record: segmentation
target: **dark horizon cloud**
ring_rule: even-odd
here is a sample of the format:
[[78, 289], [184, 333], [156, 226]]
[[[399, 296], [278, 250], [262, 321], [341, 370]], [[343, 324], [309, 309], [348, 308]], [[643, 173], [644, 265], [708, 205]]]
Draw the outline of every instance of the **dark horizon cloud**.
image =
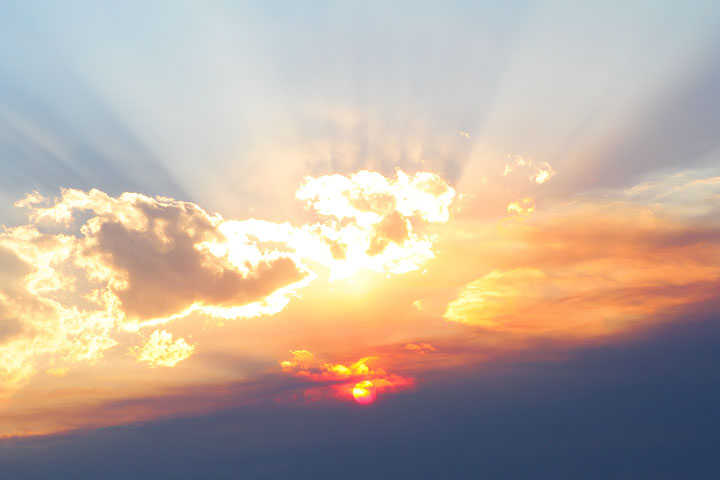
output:
[[[347, 404], [252, 404], [200, 416], [170, 419], [41, 438], [10, 439], [0, 442], [0, 475], [11, 479], [138, 478], [172, 479], [359, 478], [517, 478], [652, 479], [675, 478], [712, 479], [720, 473], [716, 460], [715, 434], [720, 426], [720, 349], [720, 325], [716, 314], [703, 313], [652, 328], [618, 343], [563, 352], [571, 355], [564, 361], [504, 363], [481, 367], [457, 376], [430, 375], [421, 389], [380, 399], [368, 408]], [[718, 307], [716, 300], [705, 307], [710, 312]]]

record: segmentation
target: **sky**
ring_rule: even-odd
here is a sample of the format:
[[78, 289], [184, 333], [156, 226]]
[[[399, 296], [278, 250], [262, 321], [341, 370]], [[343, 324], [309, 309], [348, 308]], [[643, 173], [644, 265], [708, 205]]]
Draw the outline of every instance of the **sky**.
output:
[[5, 478], [469, 478], [718, 478], [714, 434], [720, 426], [718, 362], [720, 335], [720, 3], [710, 1], [596, 2], [16, 2], [0, 0], [0, 477]]

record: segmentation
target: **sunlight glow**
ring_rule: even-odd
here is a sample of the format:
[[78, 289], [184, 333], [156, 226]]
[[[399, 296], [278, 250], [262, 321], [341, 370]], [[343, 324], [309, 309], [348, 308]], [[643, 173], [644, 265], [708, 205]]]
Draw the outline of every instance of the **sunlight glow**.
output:
[[361, 381], [354, 385], [352, 392], [353, 397], [357, 403], [364, 405], [369, 404], [375, 401], [377, 394], [376, 388], [371, 381]]

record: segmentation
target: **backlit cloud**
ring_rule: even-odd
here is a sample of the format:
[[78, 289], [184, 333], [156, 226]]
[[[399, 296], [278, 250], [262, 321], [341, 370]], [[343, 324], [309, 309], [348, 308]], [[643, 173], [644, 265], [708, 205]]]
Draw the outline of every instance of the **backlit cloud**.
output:
[[[380, 400], [388, 392], [410, 388], [437, 369], [458, 368], [529, 348], [537, 338], [583, 343], [657, 321], [667, 313], [717, 296], [720, 270], [710, 259], [720, 257], [720, 228], [717, 224], [717, 174], [684, 173], [649, 181], [630, 189], [558, 203], [547, 197], [536, 211], [530, 198], [521, 196], [507, 212], [523, 221], [474, 218], [471, 212], [449, 221], [455, 191], [437, 174], [399, 172], [393, 178], [363, 171], [347, 176], [306, 177], [296, 194], [307, 208], [303, 223], [221, 218], [192, 203], [128, 193], [114, 197], [99, 191], [64, 190], [60, 198], [49, 200], [33, 193], [17, 203], [28, 212], [28, 224], [4, 229], [0, 235], [0, 369], [2, 393], [12, 419], [0, 434], [26, 430], [28, 411], [23, 402], [51, 409], [44, 385], [64, 393], [75, 402], [72, 425], [102, 424], [101, 415], [83, 420], [81, 409], [120, 399], [162, 397], [168, 389], [188, 389], [200, 380], [224, 392], [226, 382], [256, 382], [258, 364], [265, 373], [252, 398], [271, 398], [303, 402], [359, 401], [352, 391], [367, 381]], [[138, 406], [128, 407], [122, 420], [153, 417], [162, 411]], [[63, 428], [63, 422], [38, 419], [31, 424], [44, 432]], [[82, 385], [101, 383], [93, 394], [82, 393]]]
[[[22, 203], [30, 210], [29, 217], [35, 225], [59, 224], [66, 227], [68, 233], [55, 236], [63, 239], [73, 248], [72, 267], [82, 269], [92, 290], [88, 293], [101, 302], [106, 298], [97, 293], [104, 288], [119, 306], [122, 318], [129, 323], [170, 317], [204, 306], [227, 307], [251, 304], [268, 296], [283, 287], [300, 281], [309, 274], [292, 259], [273, 249], [263, 248], [252, 242], [236, 247], [242, 250], [243, 256], [217, 255], [212, 246], [224, 242], [224, 237], [219, 228], [224, 221], [219, 215], [211, 216], [195, 204], [161, 197], [151, 198], [140, 194], [126, 193], [116, 198], [99, 191], [64, 190], [62, 197], [49, 207], [39, 207], [43, 200], [34, 195]], [[82, 225], [75, 225], [75, 219], [81, 215], [91, 215]], [[48, 277], [61, 278], [57, 269], [53, 269]]]
[[304, 231], [310, 238], [297, 241], [295, 245], [302, 255], [329, 266], [332, 278], [345, 277], [364, 269], [402, 273], [417, 269], [428, 260], [434, 257], [432, 250], [433, 237], [422, 229], [429, 224], [446, 222], [449, 217], [449, 210], [456, 192], [438, 175], [420, 171], [411, 177], [398, 169], [396, 178], [387, 178], [376, 172], [361, 171], [349, 176], [331, 175], [315, 178], [307, 177], [295, 196], [319, 214], [320, 220], [317, 224], [305, 227]]
[[165, 330], [155, 330], [143, 345], [131, 348], [130, 353], [139, 361], [148, 363], [153, 366], [159, 366], [172, 367], [179, 362], [188, 358], [194, 353], [196, 347], [187, 343], [184, 338], [179, 338], [173, 341], [173, 335]]
[[[193, 203], [127, 192], [115, 198], [97, 189], [87, 191], [63, 189], [59, 198], [47, 199], [33, 192], [15, 204], [27, 212], [29, 224], [4, 229], [0, 234], [0, 259], [4, 268], [0, 274], [0, 392], [5, 398], [39, 371], [63, 376], [74, 363], [93, 364], [102, 360], [108, 350], [130, 341], [130, 352], [139, 362], [170, 367], [189, 357], [197, 348], [167, 330], [156, 330], [147, 338], [143, 329], [166, 324], [194, 313], [222, 319], [245, 318], [275, 314], [284, 309], [297, 292], [318, 277], [317, 269], [329, 271], [332, 279], [361, 270], [401, 273], [416, 269], [433, 256], [433, 237], [422, 229], [427, 224], [447, 222], [454, 191], [439, 175], [421, 172], [411, 176], [399, 171], [393, 179], [363, 170], [347, 177], [337, 175], [305, 179], [296, 196], [319, 214], [318, 222], [295, 226], [255, 219], [226, 220]], [[139, 347], [137, 338], [147, 339]]]
[[414, 378], [406, 377], [391, 373], [375, 365], [379, 361], [378, 357], [371, 356], [362, 358], [352, 363], [346, 364], [319, 361], [313, 354], [306, 350], [291, 351], [291, 358], [280, 362], [283, 372], [326, 385], [319, 387], [312, 387], [305, 390], [303, 397], [305, 401], [312, 401], [331, 396], [346, 400], [353, 400], [353, 389], [359, 382], [370, 381], [378, 393], [413, 387], [415, 383]]

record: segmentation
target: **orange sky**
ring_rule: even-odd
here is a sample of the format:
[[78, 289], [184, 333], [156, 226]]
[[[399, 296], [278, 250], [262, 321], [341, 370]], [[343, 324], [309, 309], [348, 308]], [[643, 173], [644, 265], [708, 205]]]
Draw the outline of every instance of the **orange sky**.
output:
[[353, 401], [352, 389], [358, 382], [372, 381], [379, 397], [419, 386], [428, 370], [448, 370], [527, 350], [539, 339], [577, 344], [607, 340], [664, 319], [663, 313], [714, 298], [720, 281], [720, 254], [718, 224], [707, 221], [707, 213], [718, 209], [718, 178], [689, 171], [647, 181], [632, 188], [562, 201], [521, 201], [522, 208], [497, 209], [491, 216], [477, 213], [517, 168], [526, 182], [540, 189], [552, 184], [556, 169], [548, 165], [511, 157], [505, 170], [469, 195], [433, 172], [387, 176], [370, 172], [305, 178], [295, 194], [308, 210], [303, 223], [223, 218], [193, 203], [129, 193], [115, 198], [99, 191], [66, 190], [55, 200], [31, 194], [16, 204], [27, 213], [28, 224], [7, 228], [0, 236], [0, 250], [5, 268], [0, 277], [0, 314], [10, 320], [0, 342], [1, 436], [42, 434], [215, 409], [239, 402], [273, 401], [286, 402]]

